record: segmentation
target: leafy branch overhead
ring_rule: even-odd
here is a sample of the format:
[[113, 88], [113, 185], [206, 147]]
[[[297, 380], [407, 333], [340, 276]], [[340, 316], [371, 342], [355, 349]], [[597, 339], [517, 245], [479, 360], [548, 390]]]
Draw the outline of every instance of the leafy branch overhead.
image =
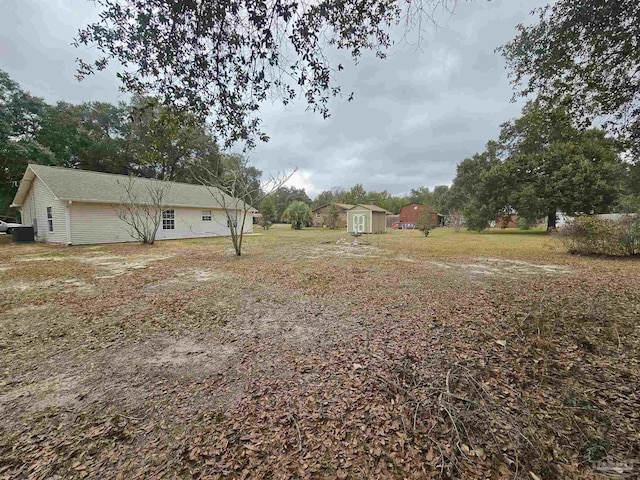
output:
[[562, 0], [532, 12], [538, 16], [538, 22], [530, 26], [519, 25], [517, 36], [500, 49], [512, 74], [513, 84], [520, 88], [519, 93], [523, 95], [535, 94], [552, 102], [562, 98], [569, 102], [573, 113], [588, 125], [593, 120], [604, 120], [610, 123], [616, 131], [629, 135], [637, 148], [640, 140], [640, 50], [637, 45], [640, 34], [640, 3], [636, 0], [596, 1], [584, 1]]
[[115, 61], [124, 67], [118, 75], [125, 90], [138, 94], [157, 95], [164, 101], [213, 118], [216, 134], [228, 144], [241, 140], [251, 147], [257, 138], [266, 142], [269, 138], [261, 129], [257, 112], [261, 103], [269, 97], [281, 100], [285, 105], [298, 96], [304, 97], [310, 109], [329, 117], [329, 98], [342, 95], [334, 75], [345, 67], [328, 55], [329, 49], [347, 51], [356, 63], [365, 51], [372, 51], [381, 59], [392, 43], [390, 32], [393, 26], [402, 23], [407, 30], [416, 25], [420, 37], [423, 17], [431, 19], [435, 8], [447, 5], [447, 0], [361, 0], [355, 1], [323, 0], [316, 2], [289, 0], [223, 0], [214, 2], [186, 0], [151, 2], [147, 0], [96, 0], [102, 10], [100, 20], [79, 31], [74, 45], [96, 46], [103, 56], [93, 63], [79, 59], [78, 79], [82, 79]]

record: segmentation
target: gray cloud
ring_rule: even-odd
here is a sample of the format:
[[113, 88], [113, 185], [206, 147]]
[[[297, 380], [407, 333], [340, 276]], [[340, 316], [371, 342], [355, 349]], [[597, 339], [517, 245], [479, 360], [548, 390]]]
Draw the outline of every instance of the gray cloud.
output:
[[[439, 28], [427, 28], [419, 48], [401, 41], [402, 31], [395, 35], [398, 41], [384, 61], [368, 56], [355, 66], [342, 54], [334, 53], [346, 66], [339, 79], [345, 93], [355, 92], [354, 100], [335, 99], [330, 102], [332, 116], [324, 121], [319, 115], [306, 111], [302, 101], [285, 107], [277, 103], [266, 103], [261, 113], [264, 127], [272, 141], [259, 145], [250, 155], [251, 161], [264, 171], [273, 172], [298, 166], [295, 184], [309, 188], [311, 195], [335, 186], [349, 187], [362, 182], [367, 189], [386, 190], [397, 195], [421, 185], [449, 184], [454, 177], [456, 164], [484, 147], [486, 141], [497, 136], [499, 124], [518, 114], [522, 103], [510, 103], [512, 92], [502, 60], [494, 49], [514, 37], [517, 22], [531, 22], [530, 10], [546, 2], [539, 0], [478, 0], [474, 2], [459, 2], [453, 15], [443, 12], [438, 15]], [[128, 98], [118, 90], [119, 84], [113, 68], [79, 83], [74, 78], [76, 57], [94, 58], [98, 53], [90, 49], [77, 50], [71, 44], [78, 29], [97, 18], [98, 13], [93, 2], [82, 0], [4, 0], [0, 26], [0, 66], [26, 89], [53, 102], [61, 100], [76, 102], [95, 100], [115, 102]], [[416, 40], [415, 31], [408, 39]]]

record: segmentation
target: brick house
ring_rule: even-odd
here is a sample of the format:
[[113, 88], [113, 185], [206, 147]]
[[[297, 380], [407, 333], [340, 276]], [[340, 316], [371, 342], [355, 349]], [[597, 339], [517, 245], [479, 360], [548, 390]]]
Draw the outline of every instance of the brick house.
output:
[[[330, 218], [329, 214], [330, 208], [330, 204], [325, 204], [312, 210], [312, 226], [315, 227], [330, 226]], [[339, 215], [337, 222], [336, 227], [343, 228], [347, 227], [347, 210], [353, 208], [353, 205], [339, 203], [335, 203], [335, 205], [338, 209]]]

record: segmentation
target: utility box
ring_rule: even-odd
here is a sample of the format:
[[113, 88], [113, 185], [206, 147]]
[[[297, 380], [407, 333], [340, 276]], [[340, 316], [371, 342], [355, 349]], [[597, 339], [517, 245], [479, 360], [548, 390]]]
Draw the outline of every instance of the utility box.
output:
[[32, 226], [23, 226], [21, 227], [13, 227], [12, 237], [13, 241], [21, 243], [28, 242], [35, 242], [34, 229]]

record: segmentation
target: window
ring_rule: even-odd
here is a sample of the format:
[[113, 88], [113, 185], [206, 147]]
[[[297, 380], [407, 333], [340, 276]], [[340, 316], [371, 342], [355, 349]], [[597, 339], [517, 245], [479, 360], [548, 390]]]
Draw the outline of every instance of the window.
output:
[[319, 212], [315, 214], [315, 218], [318, 219], [322, 218], [321, 217], [321, 215]]
[[48, 228], [50, 232], [54, 232], [53, 221], [52, 208], [50, 207], [46, 207], [47, 216]]
[[175, 228], [175, 211], [172, 209], [168, 210], [164, 210], [162, 213], [162, 229], [165, 230], [174, 230]]
[[201, 215], [202, 213], [202, 221], [211, 221], [212, 219], [212, 217], [211, 210], [202, 210]]

